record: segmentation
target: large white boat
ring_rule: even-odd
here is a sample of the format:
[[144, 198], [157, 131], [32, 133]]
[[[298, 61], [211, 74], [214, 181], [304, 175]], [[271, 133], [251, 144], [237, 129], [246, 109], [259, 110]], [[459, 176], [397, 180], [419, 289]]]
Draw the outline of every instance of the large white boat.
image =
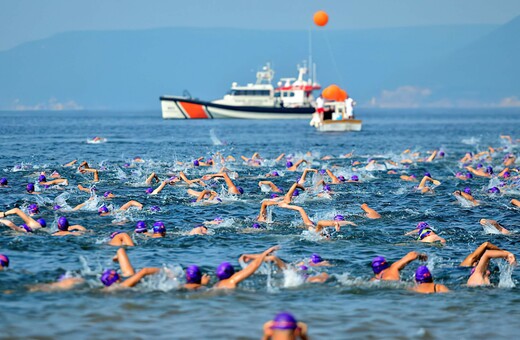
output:
[[163, 119], [203, 119], [226, 118], [253, 119], [310, 119], [315, 110], [315, 103], [312, 91], [321, 89], [320, 85], [311, 80], [304, 80], [304, 76], [309, 72], [306, 66], [298, 66], [298, 78], [282, 78], [276, 88], [271, 84], [275, 74], [268, 63], [256, 76], [256, 83], [243, 86], [233, 83], [229, 92], [221, 99], [209, 102], [191, 98], [190, 96], [160, 96]]

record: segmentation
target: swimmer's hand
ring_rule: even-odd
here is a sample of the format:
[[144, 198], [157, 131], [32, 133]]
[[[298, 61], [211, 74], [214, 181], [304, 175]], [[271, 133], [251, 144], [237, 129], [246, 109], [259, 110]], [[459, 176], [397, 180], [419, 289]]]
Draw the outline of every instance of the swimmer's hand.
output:
[[421, 261], [427, 261], [428, 257], [426, 254], [422, 253], [418, 254], [418, 259]]
[[276, 245], [278, 246], [274, 246], [270, 248], [265, 251], [264, 250], [264, 254], [268, 255], [280, 249], [280, 246]]
[[204, 274], [201, 279], [201, 285], [208, 285], [210, 280], [210, 276], [208, 274]]
[[506, 258], [506, 259], [512, 266], [516, 266], [517, 265], [515, 256], [513, 255], [515, 254], [509, 253]]

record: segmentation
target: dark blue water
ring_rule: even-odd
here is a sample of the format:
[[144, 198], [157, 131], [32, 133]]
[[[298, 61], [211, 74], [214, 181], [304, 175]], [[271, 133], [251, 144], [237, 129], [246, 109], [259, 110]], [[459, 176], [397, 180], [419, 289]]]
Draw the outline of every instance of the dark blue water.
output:
[[[493, 197], [486, 192], [490, 179], [457, 180], [452, 173], [461, 170], [458, 161], [466, 151], [477, 152], [490, 147], [508, 147], [487, 164], [499, 171], [504, 153], [518, 151], [499, 138], [502, 133], [519, 137], [520, 112], [516, 110], [444, 111], [373, 111], [362, 114], [363, 132], [346, 134], [319, 134], [304, 121], [163, 121], [159, 112], [0, 112], [0, 177], [8, 177], [10, 188], [0, 188], [0, 210], [37, 202], [52, 231], [56, 229], [55, 221], [61, 214], [93, 231], [83, 236], [56, 238], [43, 231], [28, 236], [0, 228], [0, 252], [10, 255], [11, 267], [0, 273], [2, 338], [119, 338], [123, 335], [132, 338], [156, 337], [181, 339], [210, 338], [259, 339], [263, 323], [282, 310], [289, 310], [308, 325], [314, 339], [373, 338], [483, 338], [517, 336], [520, 301], [517, 270], [507, 275], [507, 266], [498, 261], [492, 265], [494, 287], [465, 288], [469, 270], [456, 267], [463, 258], [485, 240], [520, 255], [518, 233], [509, 236], [485, 234], [478, 222], [482, 217], [495, 219], [514, 232], [519, 230], [519, 214], [508, 202], [519, 195], [518, 186]], [[255, 232], [247, 231], [258, 213], [261, 200], [268, 197], [257, 185], [263, 174], [276, 169], [285, 174], [274, 182], [287, 190], [299, 174], [284, 171], [284, 166], [270, 161], [258, 169], [245, 166], [238, 157], [256, 152], [269, 161], [281, 154], [300, 156], [311, 150], [313, 168], [331, 168], [337, 174], [360, 176], [362, 183], [336, 186], [332, 199], [317, 198], [307, 192], [295, 201], [305, 208], [313, 220], [328, 219], [340, 212], [358, 225], [333, 235], [330, 241], [308, 236], [297, 214], [275, 209], [266, 230]], [[283, 248], [277, 253], [285, 261], [295, 263], [317, 253], [335, 265], [325, 269], [332, 277], [324, 284], [298, 284], [276, 271], [267, 276], [268, 268], [242, 283], [235, 292], [214, 291], [188, 292], [179, 289], [178, 280], [170, 277], [189, 264], [198, 264], [211, 275], [220, 262], [229, 261], [239, 268], [237, 257], [242, 253], [260, 252], [277, 243]], [[238, 160], [226, 165], [240, 175], [236, 182], [246, 190], [239, 199], [222, 194], [224, 203], [213, 205], [192, 204], [184, 186], [171, 186], [155, 197], [146, 197], [144, 180], [153, 170], [162, 178], [183, 169], [191, 179], [216, 170], [179, 165], [201, 156], [211, 157], [217, 150]], [[134, 267], [157, 266], [168, 268], [173, 274], [160, 274], [127, 291], [106, 293], [98, 279], [103, 268], [111, 267], [116, 248], [105, 245], [111, 230], [132, 231], [137, 220], [164, 221], [168, 230], [166, 239], [136, 239], [138, 246], [127, 250]], [[109, 203], [117, 207], [132, 198], [145, 204], [143, 210], [126, 213], [127, 223], [117, 224], [119, 216], [99, 217], [92, 209], [57, 214], [51, 209], [64, 192], [70, 207], [88, 200], [89, 195], [76, 189], [77, 184], [90, 185], [92, 177], [60, 165], [75, 159], [86, 160], [95, 168], [103, 167], [98, 191], [112, 190], [118, 197]], [[450, 294], [421, 296], [406, 290], [413, 285], [413, 274], [420, 262], [411, 263], [402, 273], [402, 284], [370, 284], [372, 257], [382, 255], [394, 262], [413, 249], [429, 254], [428, 264], [436, 280], [452, 289]], [[421, 195], [413, 190], [414, 183], [401, 181], [397, 175], [351, 168], [353, 159], [366, 163], [368, 158], [399, 160], [404, 149], [422, 152], [442, 148], [447, 156], [432, 163], [420, 163], [395, 171], [420, 176], [426, 171], [442, 182], [434, 194]], [[41, 171], [57, 171], [71, 182], [64, 190], [50, 189], [37, 196], [25, 194], [25, 185]], [[69, 292], [28, 292], [31, 285], [51, 282], [66, 271], [87, 279], [87, 283]], [[428, 221], [448, 243], [444, 247], [421, 244], [403, 235], [421, 221]], [[204, 237], [186, 236], [186, 232], [201, 222], [210, 220], [220, 215], [227, 221]], [[450, 193], [469, 186], [482, 205], [471, 208], [461, 207]], [[365, 218], [359, 206], [365, 202], [383, 215], [378, 221]], [[108, 138], [108, 143], [93, 145], [85, 142], [96, 135]], [[147, 161], [125, 169], [136, 155]], [[148, 207], [159, 204], [163, 211], [153, 214]], [[353, 150], [352, 159], [338, 157]], [[330, 161], [319, 160], [326, 155], [334, 156]], [[214, 188], [220, 192], [222, 181]]]

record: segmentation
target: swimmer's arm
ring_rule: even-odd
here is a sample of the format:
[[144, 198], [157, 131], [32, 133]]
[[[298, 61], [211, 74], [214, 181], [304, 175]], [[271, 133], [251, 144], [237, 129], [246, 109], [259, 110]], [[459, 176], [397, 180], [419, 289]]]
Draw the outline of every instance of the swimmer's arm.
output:
[[134, 275], [135, 273], [133, 266], [131, 264], [125, 249], [123, 248], [119, 248], [116, 254], [113, 259], [114, 262], [119, 262], [122, 271], [122, 275], [126, 277], [128, 277]]
[[2, 224], [7, 227], [15, 231], [20, 232], [25, 232], [27, 231], [23, 228], [17, 226], [12, 222], [10, 220], [4, 219], [0, 219], [0, 224]]
[[161, 192], [164, 188], [168, 182], [169, 181], [163, 181], [160, 185], [160, 186], [155, 189], [151, 194], [151, 195], [155, 195]]
[[487, 250], [503, 250], [489, 242], [484, 242], [473, 252], [464, 259], [459, 265], [460, 266], [468, 267], [473, 265], [476, 261], [477, 263], [486, 251]]
[[304, 185], [303, 184], [305, 183], [306, 177], [308, 173], [309, 172], [313, 172], [317, 173], [317, 169], [305, 169], [299, 181], [298, 180], [298, 184]]
[[498, 175], [499, 177], [503, 177], [503, 176], [505, 172], [509, 172], [511, 170], [507, 167], [501, 171]]
[[422, 260], [427, 260], [427, 256], [425, 254], [421, 254], [417, 252], [413, 251], [408, 253], [408, 254], [398, 261], [391, 265], [396, 267], [399, 271], [403, 269], [410, 263], [418, 258]]
[[295, 183], [294, 183], [285, 196], [283, 201], [286, 203], [290, 203], [292, 199], [292, 196], [295, 190], [298, 188], [302, 190], [306, 190], [305, 189], [301, 184]]
[[63, 165], [63, 167], [72, 167], [77, 161], [78, 160], [74, 160], [70, 162]]
[[132, 276], [121, 283], [121, 286], [126, 287], [132, 287], [136, 285], [142, 279], [146, 276], [151, 275], [157, 274], [160, 270], [160, 268], [148, 267], [149, 268], [144, 268]]
[[151, 182], [155, 179], [158, 183], [160, 181], [158, 177], [155, 172], [152, 172], [148, 178], [146, 179], [145, 183], [149, 185], [153, 183]]
[[334, 183], [340, 182], [338, 178], [328, 169], [327, 168], [326, 172], [331, 179]]
[[303, 322], [299, 322], [297, 323], [298, 327], [298, 332], [301, 340], [308, 340], [307, 331], [308, 329], [307, 324], [306, 324]]
[[77, 184], [79, 185], [77, 186], [79, 190], [87, 193], [90, 193], [90, 189], [88, 188], [83, 187], [81, 184]]
[[202, 200], [203, 200], [206, 195], [211, 193], [211, 191], [209, 190], [203, 190], [199, 195], [196, 200], [196, 202], [198, 202]]
[[75, 230], [80, 231], [86, 231], [88, 230], [84, 227], [80, 225], [73, 225], [68, 228], [69, 231]]
[[475, 271], [479, 271], [482, 275], [484, 275], [488, 267], [488, 266], [490, 259], [495, 258], [502, 258], [506, 260], [512, 265], [516, 265], [516, 259], [514, 255], [508, 251], [502, 250], [487, 250], [482, 257], [477, 266], [475, 270]]
[[415, 229], [411, 231], [406, 233], [405, 236], [410, 236], [416, 234], [418, 234], [419, 230], [420, 229]]
[[130, 201], [126, 203], [118, 209], [124, 211], [131, 207], [136, 207], [140, 210], [141, 210], [143, 206], [140, 202], [133, 200]]
[[[286, 265], [284, 261], [283, 261], [279, 258], [273, 255], [269, 255], [271, 256], [267, 256], [264, 260], [264, 262], [273, 262], [281, 269], [285, 269]], [[258, 257], [262, 255], [260, 254], [244, 254], [240, 256], [239, 261], [241, 260], [245, 263], [246, 263], [257, 258]]]
[[246, 162], [250, 161], [248, 160], [250, 159], [242, 155], [241, 157], [240, 155], [241, 159], [242, 159]]
[[285, 155], [285, 153], [283, 153], [279, 155], [275, 160], [277, 162], [281, 160]]
[[262, 263], [268, 254], [280, 248], [277, 245], [268, 249], [262, 253], [256, 258], [244, 269], [233, 275], [229, 280], [233, 282], [235, 285], [244, 280], [255, 273]]

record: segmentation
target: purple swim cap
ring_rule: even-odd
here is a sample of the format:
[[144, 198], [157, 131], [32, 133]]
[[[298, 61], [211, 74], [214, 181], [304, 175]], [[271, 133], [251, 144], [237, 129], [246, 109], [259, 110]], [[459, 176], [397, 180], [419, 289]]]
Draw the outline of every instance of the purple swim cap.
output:
[[455, 176], [457, 177], [462, 176], [462, 173], [461, 172], [457, 172]]
[[378, 256], [372, 260], [372, 268], [375, 274], [379, 274], [382, 271], [390, 267], [389, 263], [388, 263], [384, 257], [380, 256]]
[[337, 177], [339, 181], [340, 180], [342, 182], [346, 181], [345, 177], [341, 175]]
[[279, 197], [279, 195], [275, 193], [272, 193], [270, 196], [271, 200], [272, 199]]
[[228, 262], [222, 262], [218, 267], [216, 271], [216, 275], [219, 280], [224, 280], [230, 278], [235, 272], [235, 271], [232, 265]]
[[352, 175], [351, 178], [352, 181], [359, 181], [359, 177], [356, 175]]
[[509, 178], [511, 175], [509, 174], [511, 173], [507, 171], [503, 173], [503, 177], [505, 178]]
[[27, 231], [25, 232], [31, 233], [33, 232], [32, 228], [31, 228], [25, 224], [22, 224], [21, 227]]
[[486, 173], [491, 174], [495, 173], [493, 172], [493, 168], [490, 166], [489, 165], [486, 169]]
[[469, 179], [473, 178], [473, 175], [469, 172], [468, 171], [465, 175], [466, 178]]
[[0, 255], [0, 266], [3, 267], [9, 267], [9, 259], [7, 255], [1, 254]]
[[45, 220], [43, 218], [39, 218], [38, 220], [37, 218], [37, 222], [41, 225], [42, 228], [46, 228], [47, 225]]
[[28, 183], [26, 187], [27, 192], [30, 193], [34, 192], [35, 188], [34, 184], [32, 183]]
[[444, 157], [445, 155], [446, 154], [442, 151], [440, 151], [439, 154], [440, 157]]
[[493, 188], [488, 189], [488, 192], [493, 194], [498, 193], [500, 193], [500, 189], [496, 187], [491, 187]]
[[279, 174], [277, 171], [272, 171], [271, 175], [276, 177], [280, 175]]
[[344, 221], [345, 219], [346, 218], [342, 215], [340, 214], [336, 214], [338, 215], [335, 215], [334, 220], [337, 221]]
[[419, 266], [416, 271], [415, 276], [415, 278], [416, 282], [421, 283], [432, 283], [433, 281], [432, 275], [431, 274], [429, 270], [426, 266]]
[[162, 234], [166, 233], [166, 229], [163, 222], [159, 221], [158, 221], [154, 223], [153, 228], [153, 233], [156, 234]]
[[425, 172], [424, 175], [424, 176], [431, 177], [431, 174], [429, 172]]
[[297, 322], [297, 321], [294, 317], [294, 316], [289, 313], [285, 312], [282, 312], [277, 314], [273, 320], [272, 324], [271, 329], [284, 330], [294, 330], [298, 327]]
[[239, 186], [236, 187], [237, 189], [240, 193], [241, 194], [245, 193], [244, 192], [243, 188]]
[[261, 227], [262, 226], [258, 223], [252, 223], [254, 224], [250, 227], [256, 229], [260, 229]]
[[416, 175], [415, 174], [411, 174], [410, 177], [412, 178], [416, 178]]
[[464, 190], [464, 192], [471, 195], [471, 189], [468, 187], [467, 186]]
[[113, 193], [110, 191], [106, 191], [103, 196], [106, 198], [107, 197], [111, 194]]
[[1, 178], [0, 181], [0, 185], [3, 185], [4, 186], [8, 184], [7, 178], [3, 177], [5, 178]]
[[323, 184], [323, 191], [329, 192], [331, 191], [331, 187], [329, 185], [325, 184], [324, 186]]
[[213, 221], [218, 221], [219, 222], [223, 221], [223, 218], [220, 216], [216, 216], [218, 217], [215, 217]]
[[178, 178], [176, 175], [174, 175], [170, 177], [169, 180], [170, 181], [172, 181]]
[[108, 213], [109, 211], [109, 209], [104, 205], [102, 205], [102, 206], [98, 208], [98, 215], [100, 215], [104, 213]]
[[27, 209], [30, 214], [34, 214], [39, 213], [39, 209], [37, 204], [33, 204], [29, 205]]
[[121, 233], [121, 231], [115, 231], [110, 234], [110, 239], [112, 239], [117, 235]]
[[478, 169], [482, 168], [484, 166], [480, 163], [478, 163], [476, 167]]
[[299, 268], [299, 270], [303, 271], [307, 271], [308, 269], [308, 267], [304, 265], [301, 265]]
[[45, 175], [40, 175], [38, 179], [39, 184], [41, 182], [46, 182], [46, 178]]
[[194, 160], [193, 163], [194, 166], [199, 166], [199, 161], [198, 160]]
[[52, 208], [55, 210], [58, 210], [62, 208], [60, 205], [56, 205]]
[[190, 266], [186, 268], [186, 279], [187, 283], [189, 283], [200, 284], [201, 282], [202, 274], [199, 267], [196, 265], [190, 265]]
[[312, 263], [316, 264], [322, 262], [323, 260], [321, 256], [315, 253], [313, 253], [310, 259]]
[[296, 188], [292, 194], [292, 196], [299, 196], [299, 190], [297, 189]]
[[118, 273], [113, 269], [108, 269], [104, 271], [100, 279], [103, 284], [107, 287], [111, 286], [113, 284], [118, 281], [119, 281], [120, 278]]
[[323, 174], [322, 175], [326, 174], [326, 169], [320, 169], [319, 172], [319, 174]]
[[293, 165], [294, 164], [290, 161], [287, 161], [286, 166], [288, 168], [292, 167]]
[[155, 205], [153, 206], [151, 206], [150, 209], [151, 212], [157, 212], [161, 211], [160, 207]]
[[154, 189], [150, 187], [151, 188], [147, 188], [146, 191], [147, 194], [151, 194], [154, 190]]
[[69, 226], [69, 223], [66, 217], [62, 216], [60, 217], [59, 217], [57, 222], [57, 226], [60, 231], [67, 231]]
[[416, 227], [416, 229], [423, 229], [429, 227], [429, 224], [426, 222], [419, 222]]
[[143, 221], [138, 221], [136, 225], [135, 232], [138, 233], [143, 233], [147, 232], [147, 230], [146, 223]]

